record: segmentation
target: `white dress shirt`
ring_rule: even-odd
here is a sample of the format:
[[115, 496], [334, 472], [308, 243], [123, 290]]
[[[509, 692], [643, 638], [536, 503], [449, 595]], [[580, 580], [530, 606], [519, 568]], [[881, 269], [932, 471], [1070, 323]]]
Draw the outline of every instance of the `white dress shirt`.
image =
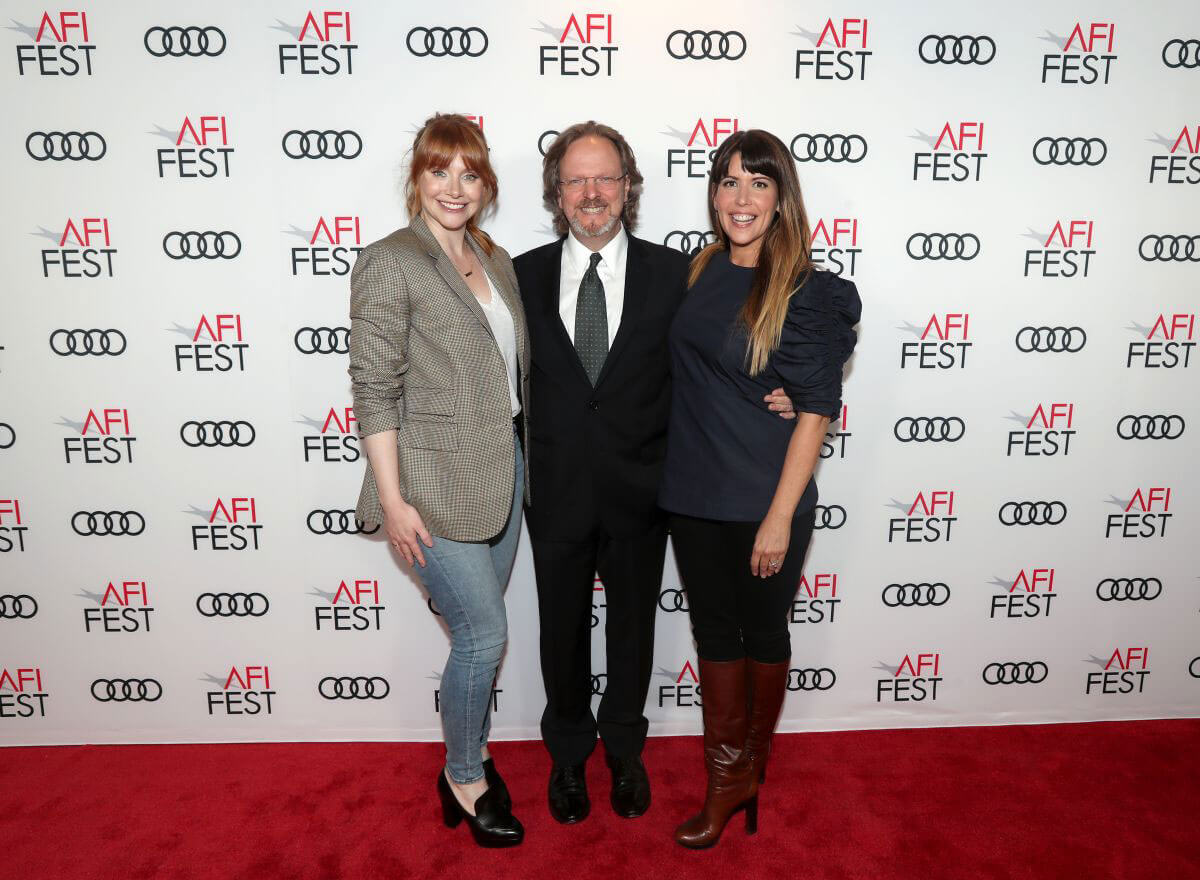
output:
[[[628, 237], [622, 223], [617, 235], [600, 250], [601, 259], [597, 266], [597, 272], [604, 288], [609, 346], [611, 348], [620, 324], [624, 298]], [[560, 270], [559, 310], [561, 319], [570, 339], [574, 343], [577, 299], [581, 282], [588, 269], [592, 251], [578, 241], [573, 233], [569, 233], [563, 247]]]
[[486, 317], [506, 367], [509, 384], [512, 413], [514, 417], [522, 410], [517, 390], [517, 357], [514, 320], [504, 301], [485, 272], [485, 278], [489, 284], [490, 300], [487, 304], [480, 301], [480, 305]]

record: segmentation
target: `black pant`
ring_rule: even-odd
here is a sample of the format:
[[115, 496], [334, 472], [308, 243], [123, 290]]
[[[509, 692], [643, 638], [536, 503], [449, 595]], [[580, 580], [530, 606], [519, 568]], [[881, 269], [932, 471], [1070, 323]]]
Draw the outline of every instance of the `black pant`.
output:
[[707, 661], [727, 661], [748, 657], [762, 663], [780, 663], [791, 657], [788, 612], [798, 589], [803, 563], [815, 521], [815, 510], [793, 517], [788, 550], [778, 573], [764, 579], [752, 573], [750, 562], [759, 522], [726, 522], [672, 514], [669, 521], [673, 547], [688, 601], [698, 656]]
[[[582, 542], [531, 541], [539, 603], [541, 666], [548, 701], [541, 722], [542, 739], [556, 764], [579, 764], [593, 751], [598, 733], [610, 756], [640, 755], [649, 725], [644, 710], [651, 671], [655, 617], [666, 548], [666, 524], [661, 524], [635, 538], [613, 538], [601, 532]], [[594, 590], [596, 573], [602, 580], [607, 664], [601, 700], [595, 717], [592, 713], [591, 628], [593, 598], [602, 595]]]

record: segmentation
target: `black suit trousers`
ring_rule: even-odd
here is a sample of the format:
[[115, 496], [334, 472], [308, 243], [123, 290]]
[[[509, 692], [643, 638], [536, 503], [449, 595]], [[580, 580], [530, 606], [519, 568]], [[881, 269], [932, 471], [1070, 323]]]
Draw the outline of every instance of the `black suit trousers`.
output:
[[[659, 522], [637, 536], [614, 538], [599, 528], [586, 539], [575, 541], [546, 541], [530, 536], [539, 600], [541, 667], [548, 701], [541, 722], [542, 737], [555, 764], [581, 764], [593, 751], [598, 734], [613, 757], [640, 755], [649, 726], [644, 711], [652, 666], [654, 627], [666, 547], [666, 525]], [[606, 673], [595, 679], [602, 694], [596, 715], [592, 713], [593, 679], [591, 664], [592, 615], [597, 573], [603, 586], [604, 610], [595, 615], [605, 623]]]

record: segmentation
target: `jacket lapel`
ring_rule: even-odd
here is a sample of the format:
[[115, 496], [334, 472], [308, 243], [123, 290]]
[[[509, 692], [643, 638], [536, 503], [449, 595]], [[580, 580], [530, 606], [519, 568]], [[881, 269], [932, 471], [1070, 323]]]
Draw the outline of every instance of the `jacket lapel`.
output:
[[590, 387], [591, 383], [561, 318], [560, 309], [561, 264], [565, 245], [565, 238], [560, 238], [557, 247], [548, 249], [547, 258], [543, 271], [544, 296], [543, 305], [544, 314], [543, 318], [551, 336], [559, 348], [564, 358], [581, 380]]
[[[492, 337], [492, 331], [480, 304], [434, 236], [423, 219], [419, 215], [410, 221], [411, 228], [435, 262], [435, 267], [448, 286], [479, 321], [488, 335]], [[486, 262], [480, 254], [480, 264]]]
[[620, 324], [598, 379], [596, 387], [600, 387], [615, 368], [622, 351], [627, 345], [629, 339], [634, 332], [646, 303], [649, 288], [651, 268], [639, 240], [630, 235], [627, 247], [624, 295]]

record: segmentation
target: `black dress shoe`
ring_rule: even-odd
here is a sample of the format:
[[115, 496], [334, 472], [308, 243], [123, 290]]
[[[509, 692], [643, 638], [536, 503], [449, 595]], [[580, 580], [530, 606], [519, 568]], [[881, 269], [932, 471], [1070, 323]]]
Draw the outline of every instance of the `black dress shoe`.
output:
[[500, 790], [505, 809], [511, 810], [512, 804], [510, 794], [504, 781], [495, 767], [493, 759], [489, 757], [482, 764], [486, 779], [489, 789], [495, 788]]
[[644, 814], [649, 807], [651, 799], [649, 779], [640, 756], [635, 755], [624, 757], [607, 756], [606, 760], [612, 773], [611, 805], [616, 814], [624, 818], [635, 818]]
[[564, 824], [572, 824], [583, 820], [590, 813], [590, 802], [587, 793], [585, 775], [585, 765], [581, 763], [574, 765], [554, 765], [550, 777], [548, 789], [548, 802], [550, 813], [557, 822]]
[[471, 816], [459, 803], [443, 772], [439, 772], [437, 788], [443, 811], [443, 818], [447, 827], [454, 828], [465, 819], [477, 844], [482, 847], [496, 848], [513, 846], [522, 843], [524, 831], [521, 824], [503, 804], [503, 793], [499, 788], [490, 788], [474, 802], [475, 815]]

